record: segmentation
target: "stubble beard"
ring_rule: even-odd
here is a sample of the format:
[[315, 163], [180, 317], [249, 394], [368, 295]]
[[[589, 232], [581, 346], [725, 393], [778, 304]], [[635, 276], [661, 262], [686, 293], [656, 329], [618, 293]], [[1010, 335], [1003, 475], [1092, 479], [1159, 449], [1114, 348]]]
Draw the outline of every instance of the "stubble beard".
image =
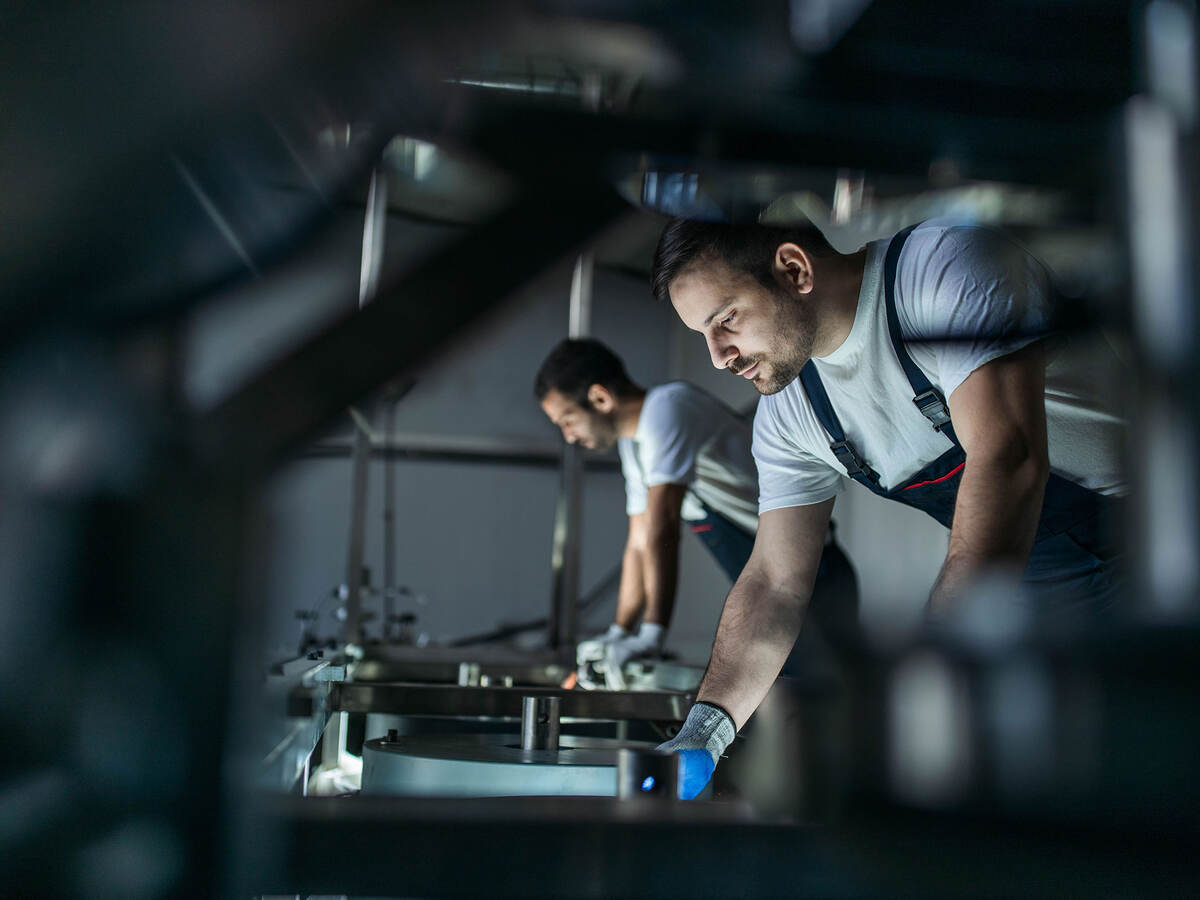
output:
[[615, 415], [607, 415], [593, 411], [590, 426], [591, 445], [589, 448], [597, 452], [607, 452], [615, 446], [618, 436]]
[[758, 362], [760, 366], [765, 364], [769, 372], [760, 378], [755, 378], [753, 383], [760, 395], [770, 395], [780, 392], [797, 378], [803, 368], [811, 359], [815, 339], [813, 318], [803, 306], [798, 306], [786, 299], [776, 298], [775, 335], [766, 353], [756, 355], [748, 360], [746, 365], [739, 367], [743, 371]]

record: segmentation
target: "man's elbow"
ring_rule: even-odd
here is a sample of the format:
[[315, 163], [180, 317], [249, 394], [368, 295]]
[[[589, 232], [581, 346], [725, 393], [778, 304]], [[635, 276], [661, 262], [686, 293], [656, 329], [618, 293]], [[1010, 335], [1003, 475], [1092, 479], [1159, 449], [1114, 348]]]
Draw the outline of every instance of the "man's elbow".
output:
[[1050, 465], [1045, 441], [1036, 441], [1023, 434], [1013, 433], [1001, 440], [993, 442], [986, 448], [968, 457], [968, 470], [973, 462], [980, 468], [988, 471], [1001, 478], [1013, 489], [1020, 492], [1029, 491], [1043, 492], [1050, 475]]

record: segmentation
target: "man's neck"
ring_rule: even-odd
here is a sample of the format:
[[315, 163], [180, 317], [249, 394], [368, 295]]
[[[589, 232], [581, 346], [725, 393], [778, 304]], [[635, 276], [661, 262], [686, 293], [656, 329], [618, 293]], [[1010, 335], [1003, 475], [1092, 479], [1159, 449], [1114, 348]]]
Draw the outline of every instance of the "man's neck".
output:
[[834, 257], [825, 261], [821, 278], [821, 299], [822, 319], [819, 323], [814, 341], [812, 355], [817, 358], [828, 356], [841, 347], [851, 332], [856, 316], [865, 269], [867, 251], [865, 247], [856, 253]]
[[616, 413], [617, 434], [620, 439], [631, 439], [635, 436], [646, 394], [645, 390], [639, 388], [635, 392], [621, 397]]

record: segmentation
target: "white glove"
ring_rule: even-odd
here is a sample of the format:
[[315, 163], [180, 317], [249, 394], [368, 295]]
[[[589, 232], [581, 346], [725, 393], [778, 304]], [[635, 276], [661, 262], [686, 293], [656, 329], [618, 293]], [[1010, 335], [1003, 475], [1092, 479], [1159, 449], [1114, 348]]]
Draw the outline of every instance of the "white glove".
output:
[[651, 656], [661, 655], [664, 633], [664, 627], [659, 624], [643, 622], [637, 634], [624, 637], [611, 641], [606, 645], [604, 658], [606, 683], [612, 690], [623, 690], [627, 687], [623, 672], [623, 665], [630, 660]]
[[628, 633], [624, 627], [614, 623], [609, 628], [606, 633], [581, 642], [577, 646], [577, 666], [581, 667], [590, 662], [597, 662], [605, 659], [605, 650], [608, 644], [616, 640], [626, 637]]

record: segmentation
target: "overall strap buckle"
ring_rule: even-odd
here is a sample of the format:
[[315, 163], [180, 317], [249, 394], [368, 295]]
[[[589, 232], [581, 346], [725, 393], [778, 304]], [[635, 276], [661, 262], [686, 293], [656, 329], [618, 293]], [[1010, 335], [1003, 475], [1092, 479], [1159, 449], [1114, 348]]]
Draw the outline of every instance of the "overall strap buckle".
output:
[[861, 475], [873, 482], [879, 482], [879, 476], [865, 461], [847, 440], [831, 442], [830, 448], [840, 464], [846, 468], [848, 474], [852, 477]]
[[940, 431], [951, 424], [951, 420], [947, 406], [944, 400], [936, 391], [931, 389], [923, 392], [914, 397], [913, 401], [919, 410], [930, 422], [935, 429]]

